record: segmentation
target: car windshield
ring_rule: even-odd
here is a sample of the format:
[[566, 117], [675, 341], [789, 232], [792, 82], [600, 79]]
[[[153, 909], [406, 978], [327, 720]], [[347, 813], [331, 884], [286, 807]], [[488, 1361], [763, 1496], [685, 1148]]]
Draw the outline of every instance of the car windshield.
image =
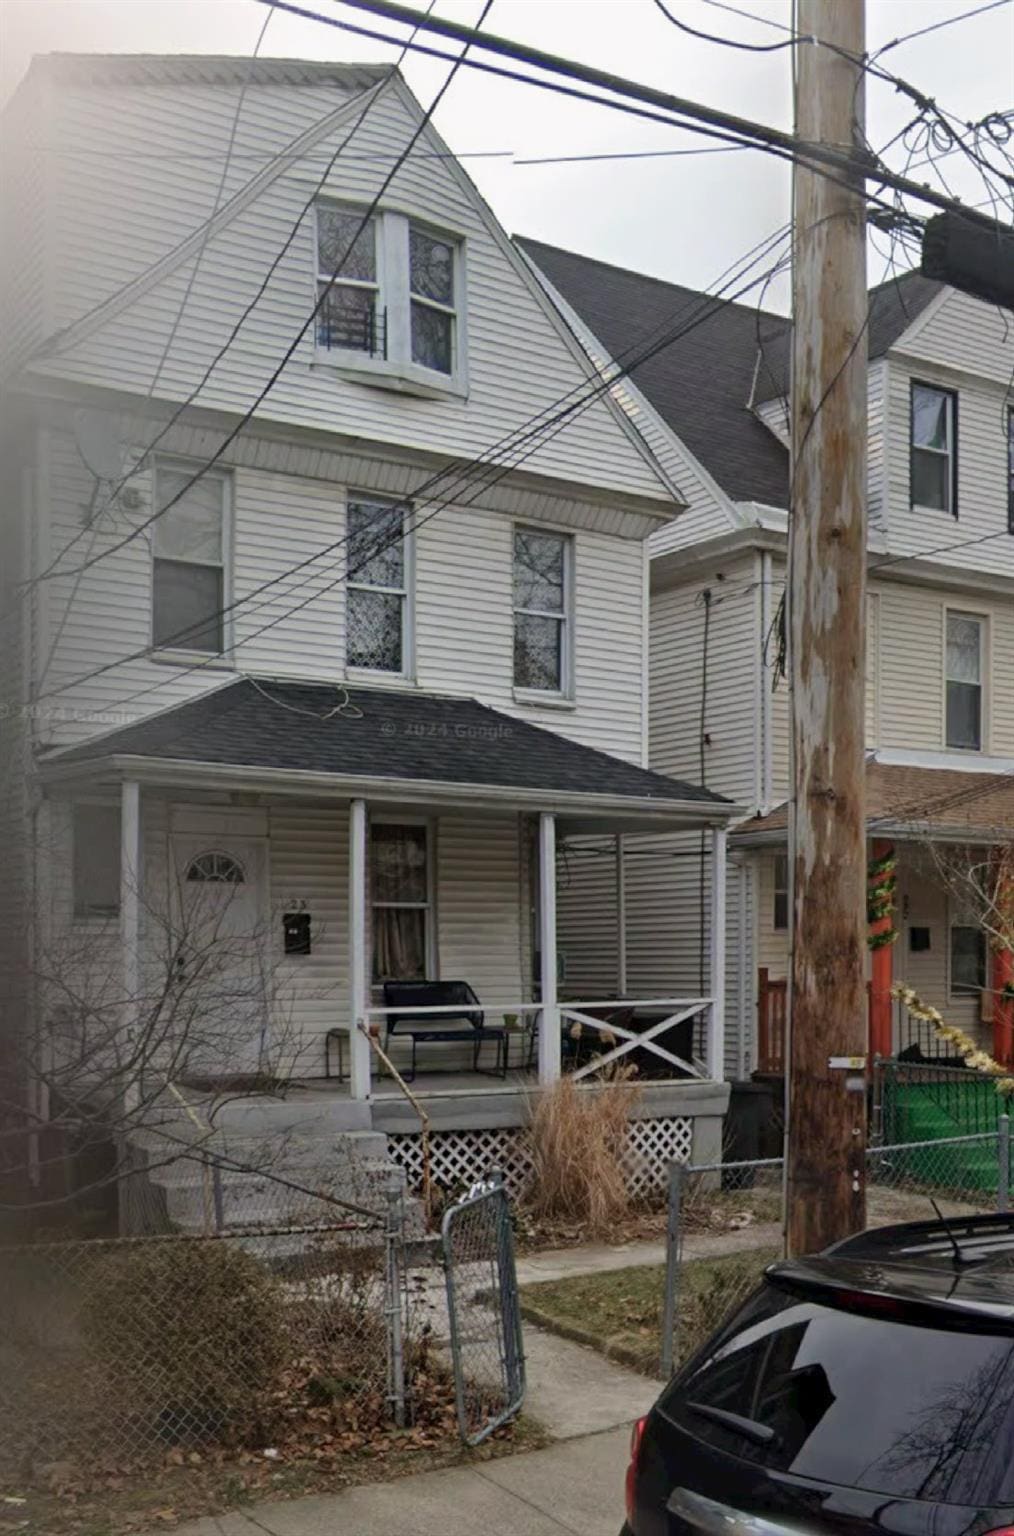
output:
[[831, 1308], [767, 1287], [717, 1340], [713, 1351], [678, 1378], [661, 1406], [693, 1435], [737, 1457], [796, 1475], [901, 1498], [978, 1506], [1008, 1502], [1014, 1495], [1014, 1339], [985, 1333], [940, 1329]]

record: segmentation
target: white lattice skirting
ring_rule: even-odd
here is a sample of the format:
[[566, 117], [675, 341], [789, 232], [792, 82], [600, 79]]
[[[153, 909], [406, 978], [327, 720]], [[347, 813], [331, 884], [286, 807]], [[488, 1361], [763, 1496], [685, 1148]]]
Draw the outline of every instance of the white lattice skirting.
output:
[[[510, 1195], [519, 1195], [531, 1168], [526, 1131], [517, 1128], [433, 1132], [430, 1137], [431, 1176], [441, 1187], [453, 1192], [483, 1176], [492, 1167], [501, 1168]], [[623, 1162], [629, 1195], [636, 1197], [666, 1188], [669, 1163], [690, 1161], [693, 1123], [690, 1117], [668, 1117], [631, 1121]], [[418, 1133], [388, 1135], [390, 1157], [406, 1170], [409, 1187], [418, 1193], [422, 1176], [422, 1146]]]

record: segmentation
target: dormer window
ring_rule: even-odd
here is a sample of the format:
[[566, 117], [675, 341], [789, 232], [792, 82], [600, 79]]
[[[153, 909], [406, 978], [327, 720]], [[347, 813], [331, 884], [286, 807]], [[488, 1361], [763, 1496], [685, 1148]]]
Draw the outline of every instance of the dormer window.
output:
[[464, 345], [460, 309], [464, 267], [462, 242], [455, 236], [423, 225], [398, 212], [368, 210], [321, 201], [316, 204], [316, 271], [319, 308], [316, 324], [316, 361], [334, 366], [364, 382], [417, 394], [464, 393]]
[[[362, 213], [319, 204], [317, 214], [317, 245], [318, 295], [324, 299], [317, 317], [317, 346], [362, 351], [372, 356], [383, 353], [384, 329], [379, 300], [376, 220], [370, 219], [364, 225]], [[332, 274], [338, 274], [336, 281], [328, 288]]]

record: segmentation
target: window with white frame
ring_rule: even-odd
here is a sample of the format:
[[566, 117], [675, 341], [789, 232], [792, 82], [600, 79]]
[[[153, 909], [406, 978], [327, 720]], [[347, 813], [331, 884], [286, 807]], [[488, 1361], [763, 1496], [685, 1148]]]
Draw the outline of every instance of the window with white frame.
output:
[[912, 506], [949, 512], [957, 516], [957, 395], [953, 391], [913, 381], [911, 388], [911, 437], [910, 500]]
[[981, 616], [949, 610], [946, 620], [946, 747], [967, 750], [981, 750], [983, 743], [983, 666], [985, 621]]
[[789, 924], [789, 863], [787, 854], [779, 854], [775, 856], [773, 878], [773, 909], [772, 926], [775, 931], [787, 931]]
[[225, 649], [227, 476], [207, 471], [194, 481], [197, 466], [156, 462], [154, 477], [156, 519], [153, 526], [152, 641], [154, 648], [219, 654]]
[[406, 527], [407, 510], [404, 504], [385, 503], [352, 496], [347, 503], [346, 664], [350, 668], [398, 674], [407, 672], [410, 550]]
[[453, 380], [460, 370], [460, 328], [461, 246], [456, 237], [411, 221], [407, 215], [380, 209], [367, 218], [367, 211], [319, 201], [316, 206], [316, 268], [319, 309], [316, 328], [317, 352], [340, 362], [350, 362], [353, 354], [362, 354], [376, 364], [379, 376], [382, 365], [438, 383]]
[[72, 876], [73, 910], [75, 917], [112, 917], [119, 913], [120, 904], [121, 838], [120, 812], [118, 807], [79, 803], [72, 807]]
[[413, 362], [448, 375], [453, 372], [455, 323], [455, 249], [452, 243], [411, 223], [409, 227], [409, 267], [411, 354]]
[[370, 879], [373, 945], [372, 974], [374, 985], [389, 980], [425, 980], [429, 969], [431, 905], [428, 829], [425, 824], [373, 822], [370, 831]]
[[377, 223], [362, 212], [327, 204], [317, 204], [317, 271], [318, 295], [323, 301], [317, 316], [317, 337], [319, 346], [366, 352], [371, 356], [383, 352], [385, 340], [383, 318], [380, 312], [377, 249]]
[[981, 927], [965, 923], [954, 923], [950, 930], [950, 994], [956, 997], [981, 995], [987, 984], [987, 946], [985, 933]]
[[570, 693], [571, 635], [572, 541], [568, 535], [517, 526], [514, 531], [513, 562], [514, 644], [514, 685], [520, 689], [564, 695]]

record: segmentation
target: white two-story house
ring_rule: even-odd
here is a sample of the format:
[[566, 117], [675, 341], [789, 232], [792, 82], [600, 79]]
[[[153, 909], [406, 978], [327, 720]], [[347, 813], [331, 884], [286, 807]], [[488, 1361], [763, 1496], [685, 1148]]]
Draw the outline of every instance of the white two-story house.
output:
[[[77, 1050], [81, 1075], [107, 1066], [89, 1053], [88, 1030], [121, 1042], [116, 1082], [127, 1093], [204, 1091], [207, 1083], [298, 1082], [324, 1130], [380, 1130], [408, 1143], [418, 1122], [380, 1055], [393, 1014], [383, 987], [392, 982], [466, 982], [474, 1004], [422, 1001], [396, 1027], [387, 1055], [417, 1079], [454, 1174], [476, 1172], [526, 1114], [528, 1085], [571, 1071], [599, 1081], [595, 1054], [657, 1063], [637, 1112], [657, 1129], [659, 1167], [722, 1111], [721, 913], [703, 982], [678, 995], [616, 989], [578, 993], [556, 941], [558, 884], [565, 888], [571, 840], [656, 830], [704, 837], [721, 892], [729, 803], [718, 790], [648, 768], [648, 540], [682, 504], [670, 471], [596, 380], [583, 347], [431, 126], [399, 162], [423, 115], [398, 74], [382, 67], [205, 57], [52, 56], [36, 60], [5, 113], [6, 186], [4, 527], [6, 1040], [25, 1043], [32, 1114], [44, 1118], [63, 1050]], [[465, 1039], [422, 1039], [444, 1023]]]
[[[874, 918], [870, 968], [871, 1045], [876, 1053], [941, 1051], [929, 1027], [892, 1002], [889, 990], [900, 980], [1008, 1062], [1013, 1052], [1010, 953], [990, 943], [973, 873], [1010, 854], [1014, 828], [1014, 340], [1008, 315], [912, 272], [871, 291], [869, 327], [869, 545], [867, 623], [867, 796], [871, 878], [896, 882], [890, 916]], [[726, 1067], [733, 1078], [783, 1070], [790, 897], [787, 838], [790, 780], [788, 687], [780, 668], [788, 487], [788, 321], [527, 240], [519, 242], [598, 364], [711, 301], [713, 316], [633, 373], [617, 390], [677, 487], [686, 510], [651, 537], [650, 763], [658, 772], [684, 774], [750, 808], [730, 836]], [[572, 879], [563, 928], [575, 975], [601, 981], [618, 951], [580, 951], [589, 913], [608, 931], [618, 890], [627, 926], [620, 952], [631, 987], [678, 989], [700, 977], [710, 918], [707, 862], [693, 833], [671, 838], [625, 839], [622, 861], [602, 839]]]

